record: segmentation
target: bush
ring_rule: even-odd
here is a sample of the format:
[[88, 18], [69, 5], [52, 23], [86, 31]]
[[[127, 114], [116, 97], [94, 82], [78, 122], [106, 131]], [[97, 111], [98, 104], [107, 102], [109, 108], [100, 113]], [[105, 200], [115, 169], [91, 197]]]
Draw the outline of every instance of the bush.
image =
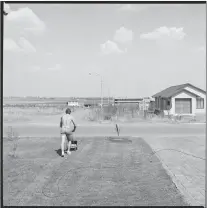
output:
[[154, 114], [158, 116], [159, 114], [160, 116], [160, 110], [156, 109], [155, 108]]
[[104, 118], [104, 120], [111, 120], [111, 116], [109, 115], [105, 115]]
[[113, 117], [112, 116], [116, 115], [117, 110], [115, 106], [111, 105], [107, 105], [109, 106], [104, 106], [103, 109], [103, 116], [104, 120], [109, 120]]

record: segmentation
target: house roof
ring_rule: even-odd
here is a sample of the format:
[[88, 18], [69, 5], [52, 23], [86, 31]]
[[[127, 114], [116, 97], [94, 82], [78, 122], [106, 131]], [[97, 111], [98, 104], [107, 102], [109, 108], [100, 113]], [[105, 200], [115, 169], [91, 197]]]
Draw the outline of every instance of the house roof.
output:
[[156, 98], [154, 97], [163, 97], [167, 98], [171, 97], [176, 94], [184, 90], [191, 94], [192, 94], [196, 95], [195, 94], [190, 92], [184, 89], [187, 87], [190, 87], [202, 93], [206, 94], [206, 91], [203, 90], [192, 85], [188, 83], [185, 84], [173, 86], [170, 87], [152, 96], [152, 97]]

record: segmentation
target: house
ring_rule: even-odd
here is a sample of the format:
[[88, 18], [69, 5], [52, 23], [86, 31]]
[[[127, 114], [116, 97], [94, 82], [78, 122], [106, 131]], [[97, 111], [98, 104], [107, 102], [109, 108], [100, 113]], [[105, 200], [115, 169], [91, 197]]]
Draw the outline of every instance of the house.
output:
[[187, 83], [185, 84], [170, 87], [152, 96], [155, 100], [155, 108], [159, 110], [164, 110], [168, 111], [170, 115], [177, 115], [175, 114], [182, 115], [195, 115], [200, 113], [205, 114], [206, 110], [206, 91], [192, 85], [192, 84]]

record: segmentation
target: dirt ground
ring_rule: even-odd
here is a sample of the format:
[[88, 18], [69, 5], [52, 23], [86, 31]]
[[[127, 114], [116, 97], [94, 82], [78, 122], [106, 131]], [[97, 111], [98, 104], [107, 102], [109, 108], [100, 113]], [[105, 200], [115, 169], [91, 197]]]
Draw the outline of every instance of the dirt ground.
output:
[[8, 140], [4, 139], [4, 167], [3, 171], [4, 183], [4, 205], [16, 205], [36, 206], [40, 205], [45, 206], [83, 205], [87, 206], [94, 205], [126, 205], [124, 206], [134, 205], [138, 206], [145, 205], [149, 206], [156, 205], [161, 205], [166, 206], [173, 205], [182, 206], [187, 205], [171, 178], [167, 173], [159, 160], [155, 155], [151, 156], [152, 151], [149, 145], [141, 138], [128, 138], [128, 140], [110, 140], [105, 137], [97, 137], [95, 138], [78, 138], [78, 150], [71, 155], [64, 158], [60, 157], [59, 142], [58, 138], [36, 138], [30, 139], [27, 138], [18, 140], [18, 147], [16, 151], [16, 158], [12, 158], [12, 152], [13, 142]]

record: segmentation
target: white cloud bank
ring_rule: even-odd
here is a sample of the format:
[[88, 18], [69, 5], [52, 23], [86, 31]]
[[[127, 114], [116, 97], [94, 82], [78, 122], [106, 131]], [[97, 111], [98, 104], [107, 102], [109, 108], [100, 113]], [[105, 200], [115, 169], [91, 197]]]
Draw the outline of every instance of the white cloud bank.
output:
[[123, 43], [131, 42], [133, 39], [134, 34], [133, 31], [128, 29], [124, 27], [122, 27], [116, 31], [114, 37], [114, 41], [118, 42]]
[[23, 37], [21, 37], [19, 41], [19, 44], [21, 48], [23, 51], [23, 52], [30, 53], [35, 53], [36, 51], [35, 47], [25, 38]]
[[130, 4], [123, 4], [121, 5], [117, 5], [119, 6], [118, 9], [120, 11], [136, 11], [136, 9], [134, 5]]
[[4, 34], [5, 39], [4, 40], [4, 50], [12, 52], [20, 52], [31, 53], [36, 52], [36, 48], [24, 37], [28, 34], [37, 35], [41, 34], [45, 31], [46, 27], [44, 22], [34, 13], [34, 11], [27, 7], [21, 8], [15, 11], [10, 8], [9, 4], [4, 4], [4, 9], [8, 14], [8, 15], [4, 17], [5, 21], [4, 26], [5, 27]]
[[122, 50], [121, 50], [115, 42], [109, 40], [105, 42], [106, 43], [101, 44], [100, 49], [101, 47], [101, 51], [104, 55], [115, 54], [120, 54], [126, 52]]
[[151, 8], [159, 8], [163, 7], [161, 8], [170, 7], [180, 7], [183, 5], [181, 4], [122, 4], [118, 5], [118, 11], [125, 12], [139, 12], [147, 10]]
[[6, 12], [8, 12], [8, 14], [5, 18], [5, 25], [8, 24], [9, 24], [8, 26], [12, 27], [12, 25], [18, 25], [19, 28], [33, 33], [39, 33], [44, 32], [44, 31], [46, 27], [44, 22], [29, 8], [27, 7], [17, 9], [19, 10], [13, 11], [11, 10], [8, 4], [5, 4]]
[[35, 47], [25, 38], [24, 37], [20, 37], [19, 41], [18, 42], [17, 44], [13, 39], [8, 38], [4, 39], [4, 49], [5, 51], [14, 52], [32, 53], [33, 53], [37, 52], [36, 51]]
[[142, 34], [140, 36], [141, 39], [154, 40], [160, 40], [164, 38], [165, 39], [182, 40], [186, 35], [184, 31], [183, 32], [183, 28], [179, 28], [173, 27], [169, 28], [165, 26], [163, 27], [158, 28], [153, 31], [148, 33]]
[[4, 46], [4, 50], [14, 52], [20, 52], [20, 48], [15, 41], [9, 38], [5, 39], [4, 40], [4, 44], [3, 42]]
[[117, 43], [120, 43], [125, 44], [130, 43], [133, 39], [134, 34], [133, 31], [128, 29], [124, 27], [120, 27], [117, 31], [116, 29], [113, 39], [115, 41], [108, 40], [104, 43], [100, 45], [101, 51], [103, 55], [116, 54], [122, 54], [127, 52], [127, 51], [126, 47], [124, 50], [120, 49], [120, 48]]

